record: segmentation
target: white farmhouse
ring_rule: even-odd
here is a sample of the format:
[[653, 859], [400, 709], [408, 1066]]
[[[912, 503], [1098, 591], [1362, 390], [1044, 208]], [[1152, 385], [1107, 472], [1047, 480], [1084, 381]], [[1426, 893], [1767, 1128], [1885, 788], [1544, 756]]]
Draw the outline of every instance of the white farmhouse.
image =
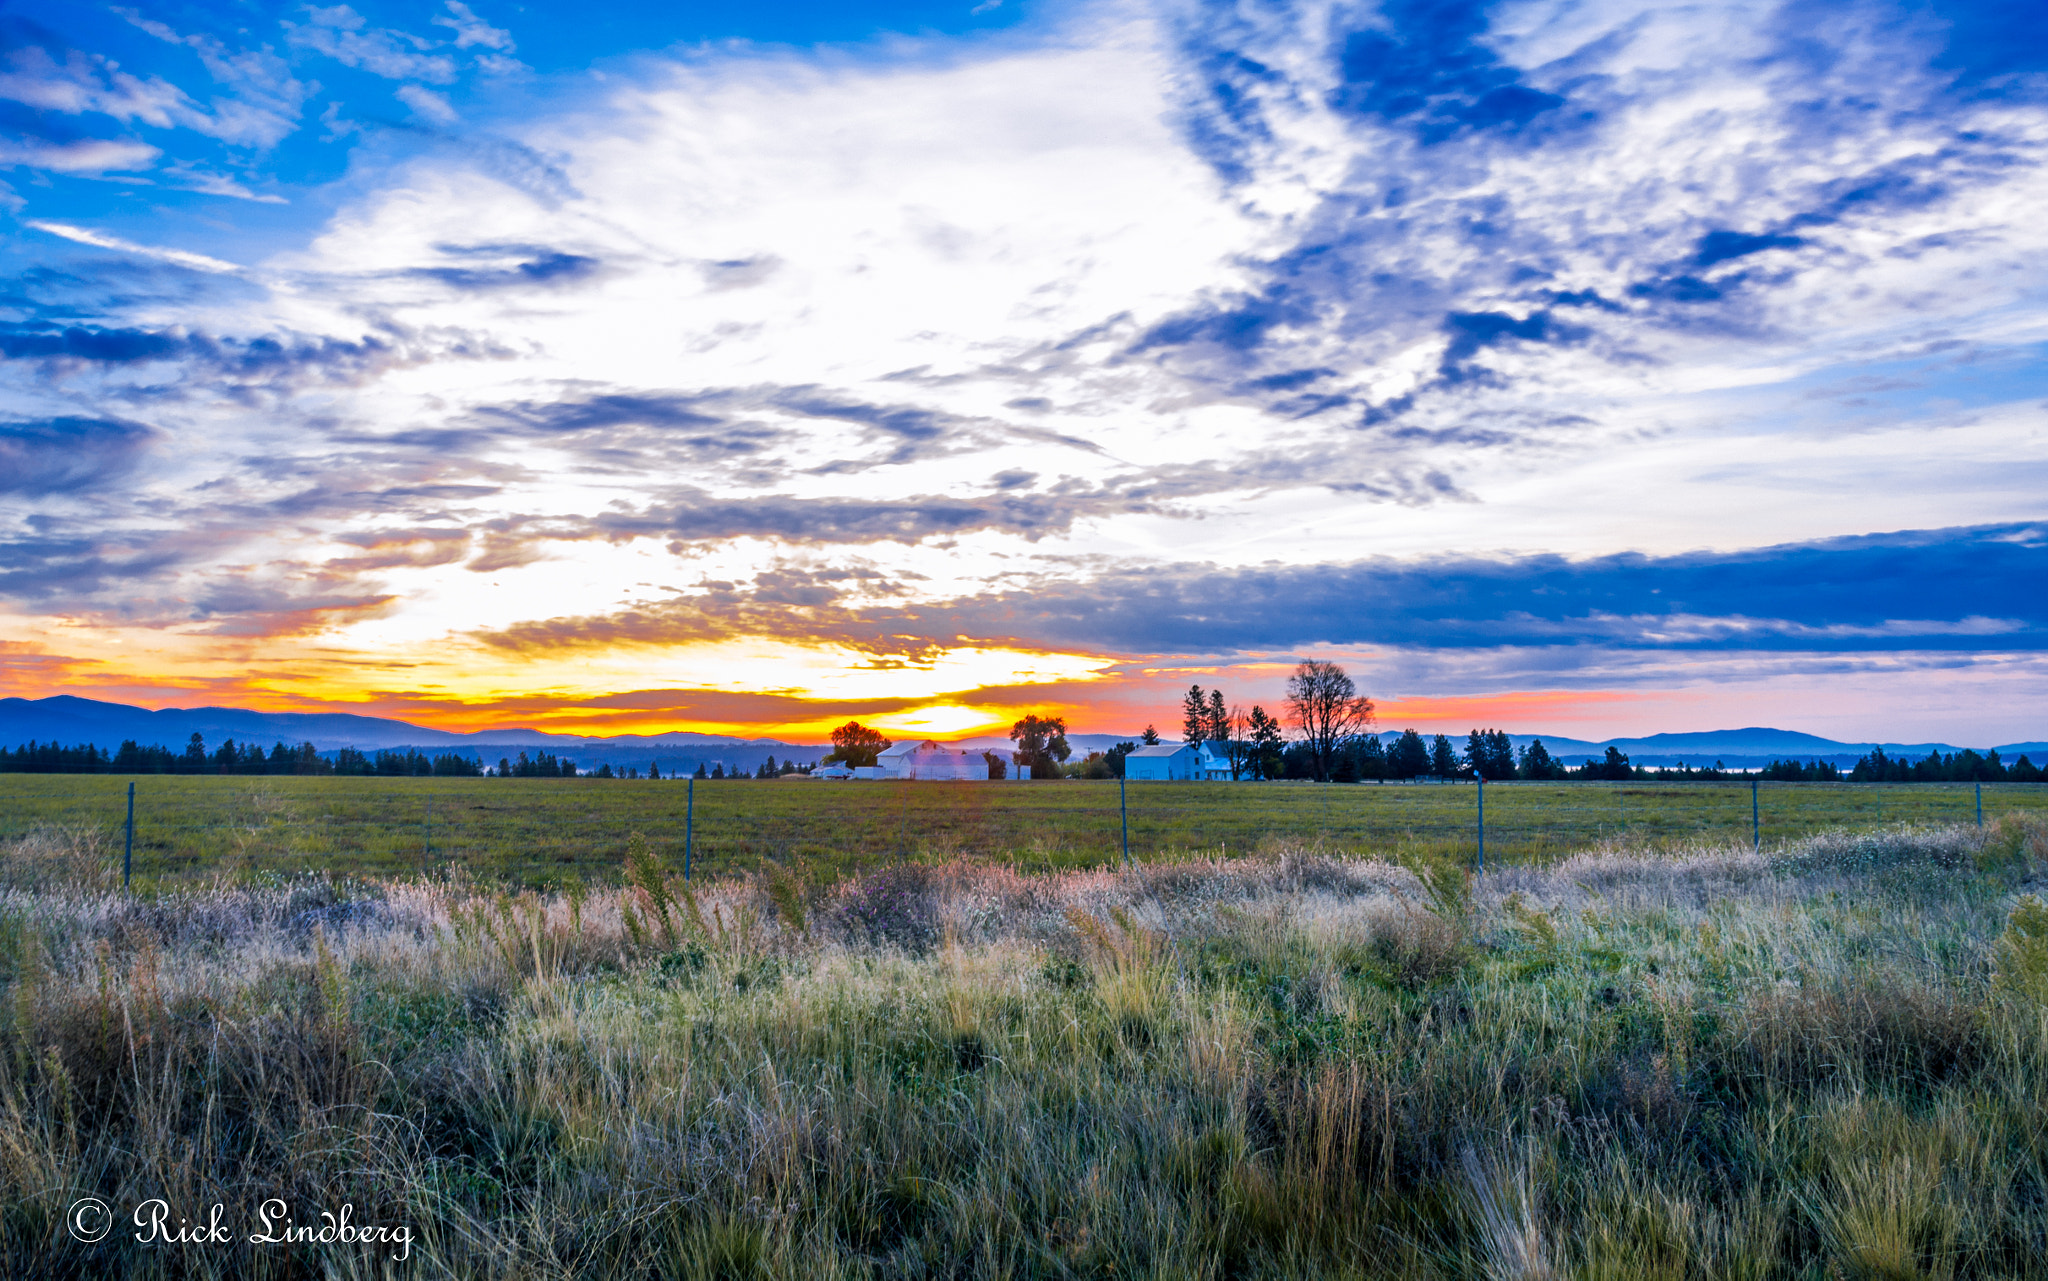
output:
[[1157, 744], [1138, 747], [1125, 757], [1125, 777], [1129, 780], [1174, 781], [1202, 778], [1201, 754], [1193, 747], [1183, 744]]
[[1234, 776], [1228, 756], [1212, 743], [1204, 742], [1199, 749], [1198, 778], [1211, 781], [1233, 781]]

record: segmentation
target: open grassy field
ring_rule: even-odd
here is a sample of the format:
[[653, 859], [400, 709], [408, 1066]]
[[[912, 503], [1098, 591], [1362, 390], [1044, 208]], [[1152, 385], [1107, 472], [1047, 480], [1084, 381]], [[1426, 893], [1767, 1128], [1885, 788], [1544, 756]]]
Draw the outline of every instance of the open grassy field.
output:
[[[626, 887], [514, 894], [458, 879], [199, 884], [149, 897], [121, 895], [102, 851], [46, 833], [0, 851], [0, 1275], [31, 1277], [1008, 1278], [1470, 1278], [1476, 1281], [2048, 1277], [2048, 940], [2048, 827], [2009, 816], [1999, 824], [1826, 833], [1768, 849], [1608, 850], [1485, 874], [1271, 845], [1258, 857], [1039, 873], [968, 859], [883, 867], [822, 888], [770, 872], [683, 885], [642, 850]], [[166, 1242], [143, 1225], [209, 1227], [219, 1205], [219, 1238]], [[373, 1238], [319, 1241], [323, 1211]]]
[[[136, 872], [147, 881], [236, 870], [390, 875], [460, 867], [476, 875], [533, 886], [559, 883], [565, 875], [615, 880], [630, 837], [640, 833], [656, 852], [680, 868], [691, 789], [680, 781], [152, 777], [137, 781]], [[772, 861], [828, 877], [878, 861], [962, 854], [1005, 858], [1036, 869], [1104, 866], [1120, 857], [1125, 820], [1116, 783], [839, 783], [787, 780], [697, 782], [690, 824], [693, 870], [738, 871]], [[1134, 858], [1252, 851], [1269, 842], [1316, 842], [1335, 850], [1472, 859], [1478, 854], [1477, 790], [1474, 786], [1148, 783], [1128, 787], [1128, 837]], [[1752, 795], [1747, 784], [1643, 783], [1516, 783], [1486, 787], [1486, 854], [1493, 863], [1551, 859], [1604, 840], [1641, 845], [1749, 839]], [[1975, 820], [1976, 792], [1968, 785], [1765, 784], [1758, 793], [1762, 835], [1766, 846], [1834, 827]], [[0, 842], [52, 825], [120, 840], [127, 779], [95, 776], [0, 775]], [[1984, 789], [1986, 820], [2020, 809], [2048, 814], [2048, 786], [2004, 785]]]

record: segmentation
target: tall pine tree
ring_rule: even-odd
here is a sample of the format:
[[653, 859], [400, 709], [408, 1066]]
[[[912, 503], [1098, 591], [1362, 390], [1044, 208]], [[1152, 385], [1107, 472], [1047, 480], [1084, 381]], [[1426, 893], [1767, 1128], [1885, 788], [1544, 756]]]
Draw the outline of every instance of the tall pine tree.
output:
[[1183, 743], [1198, 748], [1207, 736], [1206, 731], [1208, 723], [1208, 700], [1202, 687], [1197, 684], [1191, 686], [1183, 701], [1184, 718], [1183, 729]]

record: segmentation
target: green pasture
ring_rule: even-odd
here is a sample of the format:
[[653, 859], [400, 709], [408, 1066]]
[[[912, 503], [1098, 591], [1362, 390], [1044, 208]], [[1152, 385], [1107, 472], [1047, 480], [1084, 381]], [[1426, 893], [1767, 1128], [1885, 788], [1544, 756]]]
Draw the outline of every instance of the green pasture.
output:
[[[1120, 856], [1127, 817], [1130, 851], [1138, 859], [1251, 852], [1273, 841], [1316, 842], [1338, 851], [1471, 859], [1478, 857], [1478, 788], [1470, 784], [1132, 783], [1125, 814], [1116, 782], [972, 783], [825, 782], [805, 779], [684, 781], [144, 776], [136, 781], [135, 874], [146, 882], [195, 874], [329, 870], [353, 875], [462, 869], [479, 876], [529, 884], [614, 878], [634, 833], [679, 867], [688, 841], [695, 871], [735, 871], [771, 860], [829, 878], [856, 867], [900, 857], [995, 856], [1046, 869], [1104, 864]], [[1748, 840], [1752, 791], [1747, 783], [1497, 783], [1485, 787], [1485, 853], [1489, 863], [1541, 861], [1622, 837], [1637, 846]], [[1766, 784], [1756, 794], [1765, 846], [1833, 827], [1975, 820], [1977, 793], [1971, 785]], [[120, 857], [128, 777], [0, 774], [0, 843], [49, 827], [92, 833]], [[2008, 810], [2048, 811], [2048, 786], [1987, 785], [1981, 794], [1987, 823]]]

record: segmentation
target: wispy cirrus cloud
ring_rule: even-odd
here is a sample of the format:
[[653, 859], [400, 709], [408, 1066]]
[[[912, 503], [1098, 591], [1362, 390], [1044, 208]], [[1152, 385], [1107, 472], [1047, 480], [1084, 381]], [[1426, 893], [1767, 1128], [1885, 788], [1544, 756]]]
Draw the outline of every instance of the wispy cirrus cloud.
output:
[[345, 3], [327, 7], [309, 7], [304, 23], [283, 22], [287, 43], [325, 55], [338, 62], [391, 80], [419, 80], [431, 83], [449, 83], [455, 78], [455, 61], [447, 55], [428, 52], [434, 42], [399, 29], [372, 26], [364, 16]]
[[26, 220], [24, 225], [78, 243], [159, 260], [177, 266], [213, 273], [232, 273], [242, 270], [238, 265], [205, 255], [177, 249], [147, 246], [87, 228], [43, 220]]

